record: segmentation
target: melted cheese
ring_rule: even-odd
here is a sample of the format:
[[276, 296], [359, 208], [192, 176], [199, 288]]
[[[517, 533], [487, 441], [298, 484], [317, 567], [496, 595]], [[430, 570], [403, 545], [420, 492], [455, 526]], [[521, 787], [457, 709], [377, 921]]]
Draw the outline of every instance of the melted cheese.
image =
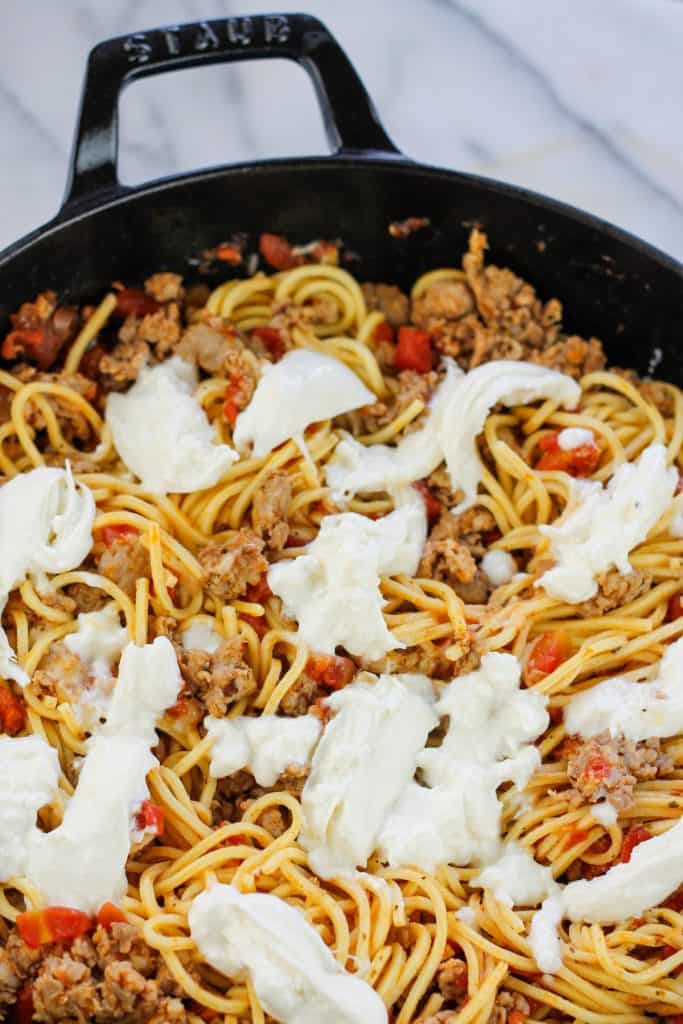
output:
[[216, 443], [215, 433], [194, 393], [197, 382], [196, 369], [179, 357], [175, 356], [165, 362], [153, 367], [143, 369], [134, 385], [124, 394], [110, 394], [107, 401], [106, 416], [116, 448], [124, 463], [139, 479], [146, 490], [157, 494], [194, 492], [209, 487], [218, 482], [238, 457], [230, 446]]
[[594, 596], [598, 589], [596, 576], [614, 567], [625, 575], [633, 570], [628, 556], [631, 549], [644, 540], [671, 503], [678, 478], [676, 468], [666, 466], [666, 450], [662, 444], [652, 444], [644, 450], [636, 462], [619, 465], [605, 489], [599, 482], [573, 481], [570, 504], [559, 523], [551, 525], [541, 525], [540, 529], [550, 540], [550, 549], [557, 565], [545, 573], [537, 583], [555, 598], [577, 604]]
[[362, 382], [357, 375], [338, 359], [306, 349], [299, 349], [288, 353], [277, 363], [265, 365], [253, 396], [247, 408], [238, 415], [233, 434], [234, 443], [241, 452], [251, 448], [253, 456], [263, 457], [284, 441], [302, 437], [304, 429], [312, 423], [326, 420], [375, 402], [377, 398]]
[[36, 830], [36, 816], [39, 809], [54, 800], [56, 796], [60, 771], [57, 753], [40, 734], [21, 737], [0, 737], [0, 882], [25, 874], [27, 847], [30, 835]]
[[440, 747], [425, 749], [417, 759], [426, 786], [411, 781], [395, 804], [380, 834], [378, 848], [381, 856], [393, 866], [411, 864], [433, 873], [439, 864], [490, 863], [498, 857], [500, 849], [500, 806], [496, 789], [508, 780], [521, 790], [541, 760], [533, 742], [547, 727], [546, 697], [520, 687], [520, 665], [511, 654], [486, 653], [478, 670], [458, 678], [446, 687], [436, 707], [438, 714], [449, 718], [449, 728]]
[[68, 803], [61, 825], [49, 833], [33, 831], [28, 844], [26, 872], [45, 903], [72, 906], [92, 914], [105, 902], [119, 902], [126, 891], [125, 867], [131, 844], [131, 811], [149, 796], [145, 775], [159, 763], [149, 750], [157, 741], [156, 722], [165, 709], [174, 703], [181, 688], [181, 679], [173, 648], [166, 637], [158, 637], [153, 643], [140, 647], [130, 644], [124, 649], [106, 726], [89, 740], [75, 793]]
[[474, 887], [489, 889], [499, 901], [511, 907], [527, 907], [536, 906], [557, 889], [550, 868], [538, 863], [527, 849], [513, 840], [506, 842], [497, 860], [484, 868], [470, 883]]
[[239, 980], [249, 978], [261, 1004], [269, 1017], [286, 1024], [319, 1024], [324, 1021], [336, 1024], [387, 1024], [387, 1014], [383, 1002], [367, 983], [343, 970], [314, 928], [299, 910], [273, 895], [261, 893], [244, 894], [232, 886], [215, 884], [194, 899], [189, 912], [190, 933], [203, 958], [226, 977]]
[[515, 361], [495, 361], [479, 366], [465, 375], [451, 360], [444, 360], [448, 371], [433, 398], [423, 427], [405, 437], [394, 447], [383, 445], [365, 447], [350, 437], [342, 439], [326, 467], [327, 480], [336, 501], [342, 500], [355, 493], [378, 491], [406, 484], [427, 476], [445, 459], [453, 489], [460, 488], [465, 492], [458, 509], [474, 503], [482, 472], [482, 466], [477, 452], [476, 437], [482, 430], [489, 412], [496, 404], [517, 405], [543, 398], [550, 398], [567, 406], [576, 405], [580, 396], [580, 388], [573, 378], [534, 364]]
[[212, 623], [204, 619], [198, 619], [190, 624], [182, 633], [181, 642], [184, 649], [202, 650], [210, 654], [214, 653], [223, 642], [223, 638]]
[[327, 727], [314, 755], [311, 773], [304, 787], [302, 798], [303, 825], [299, 841], [309, 853], [309, 861], [315, 873], [324, 878], [351, 874], [358, 867], [364, 867], [376, 844], [377, 837], [390, 809], [415, 772], [418, 755], [437, 720], [433, 710], [431, 686], [426, 677], [384, 675], [377, 678], [365, 673], [355, 682], [329, 697], [328, 703], [336, 714]]
[[564, 719], [568, 734], [580, 734], [584, 739], [607, 730], [614, 737], [621, 735], [635, 742], [651, 738], [666, 738], [683, 732], [683, 637], [679, 639], [667, 648], [659, 665], [657, 675], [649, 682], [639, 682], [618, 676], [607, 680], [575, 696], [565, 708]]
[[210, 775], [215, 778], [225, 777], [246, 767], [253, 775], [257, 783], [262, 786], [272, 786], [284, 770], [291, 765], [307, 765], [321, 732], [321, 722], [316, 716], [308, 714], [290, 718], [267, 714], [256, 718], [243, 716], [218, 719], [207, 716], [205, 723], [207, 733], [214, 741], [210, 756]]
[[595, 445], [595, 438], [593, 433], [590, 429], [573, 427], [575, 428], [564, 428], [558, 435], [558, 444], [560, 449], [566, 451], [570, 451], [585, 445]]
[[[45, 574], [64, 572], [78, 567], [88, 554], [92, 545], [92, 526], [95, 515], [95, 504], [92, 494], [87, 487], [76, 484], [68, 468], [41, 467], [16, 476], [0, 488], [0, 614], [4, 607], [10, 592], [31, 575], [39, 585], [45, 583]], [[24, 685], [29, 681], [26, 673], [19, 667], [4, 630], [0, 629], [0, 675]]]
[[88, 671], [90, 685], [71, 706], [80, 725], [92, 732], [107, 714], [114, 685], [112, 670], [112, 662], [119, 657], [128, 640], [128, 630], [121, 626], [117, 607], [112, 604], [99, 611], [78, 614], [77, 631], [64, 638], [64, 645], [77, 655]]
[[683, 819], [680, 819], [672, 828], [635, 847], [628, 862], [619, 863], [597, 878], [572, 882], [545, 902], [533, 919], [530, 938], [535, 957], [543, 970], [553, 972], [559, 969], [559, 942], [556, 931], [557, 926], [564, 917], [574, 922], [585, 922], [606, 925], [639, 916], [646, 910], [658, 905], [683, 884]]
[[497, 549], [493, 549], [485, 553], [481, 561], [481, 568], [493, 586], [498, 587], [510, 581], [517, 571], [517, 565], [514, 559], [508, 552]]
[[300, 639], [316, 652], [333, 653], [339, 644], [352, 654], [373, 659], [382, 657], [387, 651], [403, 646], [387, 628], [382, 615], [384, 601], [379, 588], [380, 576], [404, 573], [411, 575], [416, 571], [426, 536], [426, 516], [422, 499], [415, 489], [407, 488], [394, 512], [375, 521], [353, 512], [324, 517], [319, 534], [300, 557], [272, 565], [267, 575], [271, 590], [283, 600], [285, 613], [298, 620]]

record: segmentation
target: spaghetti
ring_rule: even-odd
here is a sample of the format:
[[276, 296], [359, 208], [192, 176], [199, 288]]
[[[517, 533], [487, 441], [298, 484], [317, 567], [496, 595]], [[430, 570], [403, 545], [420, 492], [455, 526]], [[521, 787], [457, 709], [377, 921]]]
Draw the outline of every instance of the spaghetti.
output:
[[[199, 552], [228, 531], [251, 528], [253, 501], [273, 474], [287, 475], [287, 545], [271, 557], [296, 558], [316, 535], [323, 517], [334, 510], [324, 469], [346, 425], [365, 443], [391, 443], [419, 425], [427, 400], [404, 394], [405, 382], [387, 362], [392, 333], [381, 307], [368, 309], [370, 294], [339, 266], [307, 264], [277, 273], [230, 281], [213, 291], [204, 308], [187, 313], [192, 322], [235, 331], [263, 359], [263, 328], [275, 330], [288, 348], [309, 348], [343, 361], [378, 396], [374, 422], [357, 414], [311, 426], [302, 444], [292, 439], [263, 458], [242, 457], [210, 489], [184, 495], [153, 495], [134, 482], [118, 458], [94, 386], [100, 371], [87, 368], [93, 343], [102, 346], [116, 309], [116, 294], [108, 294], [67, 349], [62, 374], [36, 374], [21, 367], [0, 373], [5, 413], [0, 429], [0, 465], [6, 477], [67, 461], [96, 500], [93, 550], [82, 567], [53, 577], [46, 593], [27, 580], [10, 600], [3, 621], [19, 662], [34, 681], [23, 691], [25, 731], [43, 736], [60, 755], [62, 806], [73, 791], [87, 736], [63, 687], [46, 685], [45, 661], [56, 644], [75, 631], [80, 597], [116, 608], [131, 640], [142, 645], [164, 630], [181, 648], [184, 633], [201, 624], [226, 641], [242, 638], [243, 656], [257, 687], [230, 704], [227, 715], [284, 713], [310, 671], [310, 655], [277, 599], [258, 585], [227, 601], [208, 591]], [[374, 858], [356, 878], [323, 881], [315, 876], [297, 840], [302, 822], [299, 795], [278, 788], [232, 804], [233, 820], [224, 820], [220, 782], [209, 774], [211, 743], [189, 701], [167, 712], [158, 723], [160, 763], [148, 779], [152, 802], [164, 810], [164, 836], [134, 846], [127, 864], [128, 892], [121, 907], [178, 986], [187, 1019], [258, 1023], [266, 1019], [251, 983], [224, 978], [198, 956], [186, 920], [193, 899], [213, 881], [233, 883], [244, 892], [272, 893], [301, 910], [346, 970], [360, 972], [385, 1003], [395, 1024], [432, 1020], [482, 1024], [490, 1020], [576, 1020], [592, 1024], [629, 1024], [683, 1013], [683, 898], [679, 894], [635, 919], [612, 926], [564, 924], [564, 964], [556, 975], [541, 975], [528, 942], [531, 910], [516, 910], [470, 884], [478, 868], [442, 865], [432, 877], [409, 866], [389, 869]], [[570, 498], [571, 478], [562, 467], [539, 468], [551, 440], [568, 427], [591, 431], [600, 454], [589, 478], [602, 482], [655, 441], [666, 446], [669, 462], [682, 468], [683, 393], [671, 384], [645, 385], [633, 374], [598, 369], [582, 374], [580, 408], [567, 412], [550, 400], [490, 413], [478, 444], [484, 468], [477, 507], [485, 523], [478, 544], [512, 554], [521, 572], [482, 598], [441, 574], [382, 578], [385, 622], [406, 650], [387, 657], [388, 670], [421, 670], [443, 681], [471, 668], [485, 652], [510, 651], [522, 662], [526, 683], [548, 697], [551, 725], [538, 744], [543, 762], [522, 794], [511, 788], [502, 793], [504, 837], [518, 841], [561, 880], [596, 876], [619, 860], [627, 835], [637, 827], [658, 836], [683, 814], [683, 737], [666, 739], [658, 752], [662, 769], [642, 775], [612, 824], [600, 824], [569, 766], [576, 743], [566, 736], [561, 712], [574, 695], [615, 674], [651, 675], [667, 647], [683, 634], [680, 602], [683, 544], [666, 515], [630, 555], [637, 587], [578, 611], [533, 586], [548, 564], [549, 548], [540, 527], [557, 519]], [[413, 306], [431, 295], [466, 296], [473, 330], [482, 288], [466, 270], [434, 269], [413, 285]], [[232, 425], [223, 407], [233, 380], [228, 374], [208, 374], [196, 394], [221, 443], [231, 443]], [[0, 886], [0, 939], [7, 940], [25, 899], [40, 906], [30, 879], [14, 878]], [[139, 547], [134, 588], [103, 568], [102, 553], [125, 542]], [[429, 328], [435, 346], [456, 355], [464, 324], [437, 311]], [[348, 510], [377, 518], [393, 508], [387, 493], [353, 497]], [[424, 484], [438, 511], [456, 503], [439, 470]], [[42, 828], [58, 825], [64, 808], [57, 804], [40, 812]], [[547, 638], [555, 637], [562, 656], [538, 659]], [[461, 344], [464, 366], [472, 356]]]

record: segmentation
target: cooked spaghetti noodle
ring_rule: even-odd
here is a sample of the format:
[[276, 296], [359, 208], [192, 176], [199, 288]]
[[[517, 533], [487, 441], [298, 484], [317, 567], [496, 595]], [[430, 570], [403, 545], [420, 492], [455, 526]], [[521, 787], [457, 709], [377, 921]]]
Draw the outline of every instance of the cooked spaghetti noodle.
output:
[[[60, 756], [62, 805], [73, 792], [88, 736], [77, 715], [62, 640], [75, 631], [78, 610], [114, 607], [137, 645], [165, 633], [182, 649], [184, 633], [202, 624], [225, 641], [242, 639], [242, 660], [257, 684], [227, 703], [226, 715], [291, 713], [300, 698], [313, 705], [325, 688], [310, 684], [310, 655], [276, 597], [258, 584], [225, 601], [209, 588], [200, 552], [232, 531], [253, 529], [253, 501], [274, 474], [287, 475], [286, 544], [272, 550], [273, 559], [298, 557], [334, 507], [324, 471], [345, 426], [366, 444], [391, 443], [421, 424], [433, 385], [410, 394], [416, 373], [398, 374], [388, 362], [385, 308], [346, 271], [333, 265], [308, 264], [227, 283], [185, 317], [243, 340], [243, 367], [258, 367], [274, 337], [286, 348], [307, 348], [332, 356], [350, 367], [378, 399], [378, 407], [315, 425], [262, 458], [242, 457], [209, 489], [183, 495], [154, 495], [135, 482], [119, 458], [103, 415], [102, 389], [117, 293], [108, 294], [65, 350], [62, 373], [38, 373], [23, 366], [0, 372], [4, 414], [0, 432], [0, 467], [7, 478], [44, 465], [70, 465], [96, 501], [93, 549], [82, 567], [53, 576], [46, 591], [28, 579], [12, 596], [2, 619], [20, 664], [33, 680], [22, 692], [8, 683], [3, 690], [26, 708], [23, 731], [43, 735]], [[133, 846], [127, 865], [128, 892], [121, 907], [173, 979], [187, 1020], [265, 1021], [252, 983], [225, 978], [201, 959], [189, 933], [188, 912], [193, 899], [216, 879], [249, 892], [271, 893], [300, 909], [347, 971], [358, 972], [380, 995], [396, 1024], [453, 1018], [461, 1024], [548, 1019], [623, 1024], [683, 1014], [683, 896], [613, 926], [565, 924], [563, 966], [556, 975], [540, 974], [528, 942], [531, 910], [515, 910], [489, 892], [469, 885], [479, 869], [444, 865], [432, 877], [412, 867], [387, 868], [375, 857], [357, 877], [328, 881], [317, 878], [298, 839], [302, 821], [299, 791], [228, 788], [209, 773], [211, 742], [204, 731], [202, 695], [185, 693], [158, 723], [160, 764], [148, 778], [152, 802], [163, 810], [164, 834]], [[602, 482], [655, 441], [665, 445], [670, 463], [682, 468], [683, 392], [669, 384], [644, 384], [635, 375], [592, 367], [571, 355], [588, 344], [557, 331], [541, 347], [526, 346], [522, 358], [568, 350], [563, 368], [580, 377], [581, 403], [573, 412], [550, 400], [491, 412], [478, 443], [484, 472], [475, 511], [479, 515], [477, 563], [485, 549], [511, 553], [519, 572], [495, 589], [476, 571], [482, 595], [444, 574], [383, 577], [384, 620], [406, 649], [386, 658], [385, 670], [422, 671], [442, 682], [472, 669], [484, 652], [509, 651], [522, 661], [526, 684], [549, 698], [551, 725], [538, 744], [543, 762], [522, 794], [511, 788], [501, 792], [503, 836], [517, 840], [560, 880], [594, 877], [619, 860], [626, 838], [636, 827], [658, 836], [683, 813], [683, 737], [663, 740], [651, 770], [629, 780], [632, 792], [611, 824], [595, 820], [588, 792], [568, 766], [577, 743], [567, 737], [561, 714], [572, 696], [617, 673], [646, 676], [683, 631], [680, 603], [683, 545], [666, 515], [631, 554], [632, 576], [610, 574], [592, 608], [562, 603], [533, 585], [549, 563], [548, 541], [539, 528], [559, 518], [570, 497], [571, 478], [563, 467], [540, 468], [549, 440], [568, 427], [591, 431], [600, 453], [589, 477]], [[431, 342], [467, 367], [497, 354], [468, 343], [465, 322], [490, 339], [498, 329], [477, 318], [484, 286], [465, 258], [465, 270], [437, 269], [420, 277], [412, 290], [413, 309], [444, 294], [465, 304], [451, 316], [434, 301]], [[232, 443], [229, 397], [235, 393], [235, 376], [205, 373], [196, 394], [220, 441]], [[41, 898], [28, 878], [10, 878], [0, 888], [0, 939], [7, 940], [25, 900], [39, 907]], [[388, 493], [353, 497], [348, 510], [377, 518], [393, 508]], [[154, 315], [178, 323], [168, 301], [154, 301], [125, 321], [131, 331]], [[425, 485], [445, 510], [457, 503], [439, 469]], [[538, 664], [539, 641], [551, 636], [564, 646], [564, 657]], [[64, 811], [58, 802], [39, 814], [44, 830], [57, 826]], [[17, 997], [0, 975], [0, 1012]]]

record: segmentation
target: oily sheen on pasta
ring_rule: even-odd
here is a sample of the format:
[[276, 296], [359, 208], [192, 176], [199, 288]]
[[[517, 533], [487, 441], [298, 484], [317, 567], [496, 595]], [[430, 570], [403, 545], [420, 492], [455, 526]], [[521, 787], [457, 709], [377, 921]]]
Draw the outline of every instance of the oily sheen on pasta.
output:
[[169, 1022], [399, 1024], [522, 1024], [523, 1020], [634, 1024], [683, 1015], [683, 499], [680, 493], [683, 392], [605, 363], [601, 342], [565, 333], [558, 299], [543, 299], [512, 271], [485, 264], [486, 237], [474, 230], [460, 268], [437, 268], [417, 279], [409, 295], [391, 284], [362, 284], [342, 265], [332, 242], [298, 247], [261, 236], [262, 270], [234, 275], [212, 292], [163, 271], [136, 288], [116, 284], [97, 306], [68, 310], [48, 291], [19, 309], [1, 349], [7, 368], [0, 371], [0, 603], [0, 1020]]

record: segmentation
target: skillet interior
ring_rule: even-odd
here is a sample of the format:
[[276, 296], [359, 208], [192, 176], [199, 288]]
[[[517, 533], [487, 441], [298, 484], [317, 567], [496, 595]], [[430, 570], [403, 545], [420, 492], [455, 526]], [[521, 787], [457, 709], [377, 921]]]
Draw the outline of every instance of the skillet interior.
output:
[[[96, 297], [116, 278], [134, 283], [155, 270], [168, 269], [197, 275], [190, 261], [235, 231], [280, 233], [299, 243], [318, 237], [339, 237], [361, 258], [348, 267], [361, 278], [408, 284], [426, 269], [458, 263], [472, 222], [487, 229], [492, 247], [488, 261], [509, 266], [536, 286], [542, 297], [558, 296], [564, 303], [566, 328], [604, 339], [611, 363], [632, 366], [645, 374], [662, 352], [656, 375], [683, 384], [683, 272], [678, 264], [648, 246], [588, 216], [519, 190], [468, 176], [390, 160], [324, 158], [245, 165], [162, 182], [45, 228], [0, 257], [0, 314], [6, 314], [39, 291], [50, 287], [76, 302]], [[429, 216], [434, 227], [401, 241], [391, 238], [386, 230], [390, 221], [412, 215]]]

